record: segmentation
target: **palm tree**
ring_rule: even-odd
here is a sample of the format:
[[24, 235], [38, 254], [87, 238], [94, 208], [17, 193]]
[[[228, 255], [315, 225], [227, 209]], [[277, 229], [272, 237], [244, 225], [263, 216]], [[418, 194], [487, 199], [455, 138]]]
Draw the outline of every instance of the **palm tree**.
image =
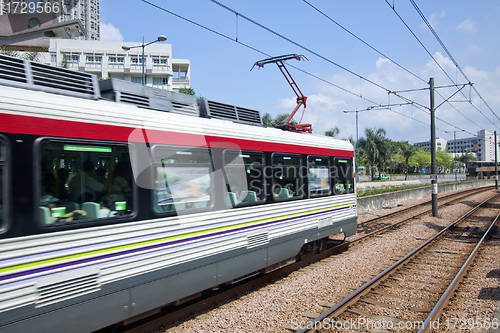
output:
[[360, 138], [359, 143], [360, 148], [364, 153], [370, 164], [370, 171], [372, 179], [374, 175], [373, 170], [375, 165], [381, 165], [380, 161], [384, 161], [388, 154], [387, 144], [385, 136], [387, 132], [382, 128], [376, 129], [367, 128], [365, 131], [366, 138]]
[[262, 123], [266, 126], [272, 126], [272, 121], [273, 121], [272, 117], [269, 113], [265, 113], [262, 117]]
[[324, 135], [327, 136], [334, 137], [334, 138], [339, 134], [340, 130], [337, 126], [333, 127], [332, 129], [325, 131]]
[[404, 157], [405, 161], [405, 171], [406, 169], [405, 176], [405, 180], [407, 180], [408, 173], [409, 167], [409, 160], [415, 153], [417, 149], [416, 147], [408, 143], [408, 141], [403, 141], [402, 144], [400, 148], [401, 155]]
[[[283, 113], [285, 114], [280, 114], [273, 119], [272, 120], [272, 116], [268, 113], [265, 113], [262, 118], [262, 121], [264, 125], [269, 126], [283, 125], [284, 124], [286, 119], [288, 118], [289, 114]], [[297, 124], [296, 120], [291, 119], [290, 124]]]
[[466, 168], [468, 163], [468, 162], [477, 160], [471, 152], [467, 152], [461, 155], [462, 156], [457, 157], [457, 160], [465, 164]]

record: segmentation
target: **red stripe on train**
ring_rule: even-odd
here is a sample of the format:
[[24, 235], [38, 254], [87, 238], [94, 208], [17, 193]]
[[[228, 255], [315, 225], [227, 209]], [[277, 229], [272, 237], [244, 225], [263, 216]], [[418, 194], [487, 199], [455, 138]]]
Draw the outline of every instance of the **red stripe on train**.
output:
[[148, 138], [144, 139], [144, 131], [138, 131], [134, 128], [72, 121], [6, 114], [1, 114], [0, 121], [0, 132], [73, 138], [118, 141], [145, 142], [186, 146], [206, 146], [220, 148], [233, 148], [237, 145], [240, 149], [248, 150], [273, 151], [317, 155], [331, 155], [343, 157], [353, 157], [355, 152], [335, 149], [321, 148], [281, 143], [273, 143], [262, 141], [200, 135], [147, 129], [145, 134]]

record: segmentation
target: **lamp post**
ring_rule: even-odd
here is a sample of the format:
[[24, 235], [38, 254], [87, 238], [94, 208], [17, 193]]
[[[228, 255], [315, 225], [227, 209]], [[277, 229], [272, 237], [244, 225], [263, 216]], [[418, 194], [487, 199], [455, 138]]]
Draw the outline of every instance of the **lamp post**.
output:
[[[455, 181], [457, 181], [457, 164], [456, 147], [456, 130], [453, 131], [454, 135], [454, 153], [455, 171]], [[445, 133], [451, 133], [451, 131], [445, 131]], [[466, 131], [462, 129], [461, 131]]]
[[144, 41], [144, 36], [142, 45], [134, 46], [130, 47], [125, 45], [121, 47], [124, 51], [128, 51], [133, 48], [143, 47], [142, 48], [142, 85], [145, 85], [145, 47], [151, 44], [158, 42], [162, 42], [167, 40], [167, 39], [164, 35], [160, 35], [156, 40], [145, 44]]
[[356, 182], [359, 183], [359, 160], [358, 137], [358, 113], [361, 112], [357, 110], [353, 111], [345, 111], [345, 110], [342, 112], [346, 113], [350, 113], [355, 112], [356, 116]]

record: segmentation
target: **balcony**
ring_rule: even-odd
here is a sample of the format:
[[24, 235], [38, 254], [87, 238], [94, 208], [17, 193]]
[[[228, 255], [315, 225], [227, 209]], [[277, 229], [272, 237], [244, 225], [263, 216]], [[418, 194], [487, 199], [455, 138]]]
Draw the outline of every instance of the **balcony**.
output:
[[190, 80], [186, 78], [173, 78], [172, 80], [172, 84], [174, 85], [185, 86], [189, 86], [190, 82]]

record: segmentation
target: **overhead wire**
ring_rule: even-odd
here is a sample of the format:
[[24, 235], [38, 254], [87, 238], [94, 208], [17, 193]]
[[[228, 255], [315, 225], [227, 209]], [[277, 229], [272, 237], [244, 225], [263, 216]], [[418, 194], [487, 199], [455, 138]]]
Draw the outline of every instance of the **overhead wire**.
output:
[[[309, 52], [330, 63], [358, 77], [363, 80], [372, 84], [384, 90], [389, 93], [392, 93], [402, 99], [408, 101], [408, 99], [375, 82], [364, 77], [331, 60], [296, 42], [269, 28], [244, 15], [229, 7], [216, 0], [210, 0], [210, 1], [231, 12], [238, 15], [246, 20], [279, 37]], [[457, 126], [453, 125], [446, 121], [437, 117], [435, 118], [453, 127], [458, 128]], [[422, 107], [428, 110], [428, 108], [424, 106], [420, 105]], [[468, 118], [459, 111], [464, 117], [468, 119]], [[361, 94], [357, 96], [362, 98]], [[475, 125], [479, 127], [481, 126]]]
[[[448, 56], [465, 79], [470, 83], [470, 81], [465, 73], [451, 54], [441, 39], [426, 18], [414, 0], [410, 0], [410, 1], [419, 14], [426, 24], [439, 43], [445, 51]], [[476, 93], [485, 104], [490, 110], [495, 117], [499, 120], [500, 120], [499, 116], [498, 116], [486, 102], [479, 93], [476, 88], [472, 85], [472, 87]]]
[[[339, 65], [334, 62], [299, 44], [249, 18], [240, 13], [235, 11], [215, 0], [209, 0], [239, 16], [288, 41], [295, 45], [304, 49], [331, 63], [364, 80], [384, 90], [388, 93], [393, 93], [392, 91], [344, 67]], [[237, 43], [261, 54], [271, 57], [272, 56], [249, 45], [221, 33], [173, 12], [151, 2], [147, 0], [140, 0], [143, 2], [188, 22], [222, 37]], [[291, 67], [333, 86], [378, 106], [382, 106], [381, 105], [373, 101], [348, 90], [322, 78], [298, 68], [298, 67], [288, 64]], [[391, 108], [386, 108], [387, 110], [421, 123], [427, 126], [430, 125], [415, 118], [394, 110]], [[450, 126], [460, 130], [462, 129], [437, 117], [435, 118]], [[396, 96], [408, 101], [408, 99], [395, 93]], [[420, 105], [415, 105], [418, 109], [425, 112]], [[437, 127], [438, 130], [445, 131]], [[423, 107], [427, 110], [427, 107]]]
[[[412, 72], [406, 68], [371, 45], [342, 25], [328, 15], [317, 7], [312, 4], [307, 0], [303, 0], [304, 2], [326, 18], [335, 24], [349, 34], [377, 53], [390, 61], [403, 70], [425, 83], [428, 84], [428, 82], [416, 74]], [[464, 114], [459, 110], [452, 104], [449, 101], [448, 104], [466, 119], [477, 127], [482, 128], [482, 126], [480, 126]], [[445, 99], [437, 90], [436, 92], [441, 98]], [[440, 66], [439, 62], [437, 66]], [[434, 59], [436, 63], [438, 62]]]
[[[449, 75], [437, 60], [430, 52], [427, 48], [405, 21], [399, 14], [396, 10], [394, 5], [391, 5], [388, 0], [385, 1], [401, 21], [414, 37], [424, 49], [437, 65], [448, 78], [451, 82], [455, 83], [453, 79]], [[470, 103], [474, 108], [478, 111], [495, 127], [500, 128], [484, 114], [481, 110], [477, 108], [474, 104]], [[465, 75], [466, 80], [470, 83], [475, 91], [476, 91], [475, 87], [471, 83]], [[428, 26], [433, 30], [429, 23], [423, 15], [424, 20], [427, 21]], [[477, 126], [482, 127], [476, 124], [466, 117], [466, 118]], [[465, 116], [459, 111], [461, 115], [465, 117]], [[445, 51], [447, 50], [445, 47]], [[457, 111], [459, 110], [455, 108]]]
[[[234, 39], [217, 31], [200, 24], [180, 15], [173, 12], [146, 0], [140, 0], [143, 2], [169, 14], [193, 24], [197, 26], [229, 40], [237, 43], [252, 50], [268, 57], [272, 56], [247, 44], [241, 42], [240, 40]], [[329, 81], [318, 76], [303, 70], [291, 64], [287, 64], [288, 66], [293, 68], [304, 73], [305, 74], [315, 78], [335, 87], [357, 97], [361, 98], [373, 104], [380, 105], [380, 104], [373, 101], [357, 94], [349, 90], [335, 84]], [[427, 126], [430, 125], [415, 118], [399, 112], [390, 108], [386, 108], [390, 111], [408, 118], [421, 123]], [[238, 13], [240, 16], [242, 15]]]

